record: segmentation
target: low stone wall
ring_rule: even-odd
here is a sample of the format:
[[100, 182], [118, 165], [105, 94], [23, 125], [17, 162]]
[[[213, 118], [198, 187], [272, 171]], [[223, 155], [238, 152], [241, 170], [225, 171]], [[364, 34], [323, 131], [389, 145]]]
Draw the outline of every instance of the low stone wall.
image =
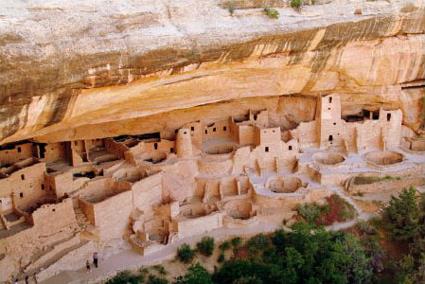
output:
[[373, 193], [386, 192], [410, 187], [411, 186], [420, 186], [425, 185], [425, 178], [421, 177], [402, 177], [398, 178], [390, 178], [386, 179], [384, 178], [380, 181], [375, 182], [368, 184], [359, 184], [357, 185], [352, 182], [348, 188], [348, 190], [351, 194], [360, 193]]

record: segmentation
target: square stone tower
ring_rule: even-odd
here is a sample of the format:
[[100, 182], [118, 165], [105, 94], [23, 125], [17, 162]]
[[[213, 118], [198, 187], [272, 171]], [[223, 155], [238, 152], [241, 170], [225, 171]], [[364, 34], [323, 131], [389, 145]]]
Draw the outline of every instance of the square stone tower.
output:
[[320, 148], [324, 148], [332, 146], [339, 146], [343, 145], [344, 129], [344, 124], [341, 118], [341, 104], [339, 95], [332, 94], [332, 95], [323, 96], [319, 99], [317, 112], [318, 130], [318, 140]]

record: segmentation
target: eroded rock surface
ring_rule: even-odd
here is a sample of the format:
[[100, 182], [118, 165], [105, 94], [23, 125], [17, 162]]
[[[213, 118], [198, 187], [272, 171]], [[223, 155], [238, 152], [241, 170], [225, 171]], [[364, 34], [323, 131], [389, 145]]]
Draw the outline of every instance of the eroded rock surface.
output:
[[[70, 1], [49, 0], [20, 2], [1, 1], [0, 9], [0, 144], [30, 138], [51, 142], [126, 134], [146, 118], [154, 121], [165, 112], [177, 112], [199, 106], [212, 110], [220, 103], [242, 105], [240, 99], [247, 98], [253, 105], [244, 107], [254, 109], [259, 98], [293, 95], [306, 98], [294, 101], [296, 115], [286, 117], [287, 128], [292, 128], [302, 121], [312, 119], [309, 97], [336, 92], [342, 96], [343, 115], [352, 115], [363, 109], [377, 110], [381, 106], [402, 109], [405, 124], [417, 130], [422, 123], [422, 101], [425, 76], [425, 13], [423, 1], [378, 1], [335, 1], [322, 5], [305, 6], [300, 13], [278, 4], [280, 19], [274, 20], [264, 15], [261, 8], [236, 9], [232, 17], [219, 0], [195, 1], [190, 0], [170, 1]], [[158, 123], [148, 126], [154, 131], [181, 126], [185, 121], [176, 119], [173, 126]], [[353, 13], [360, 8], [361, 14]]]

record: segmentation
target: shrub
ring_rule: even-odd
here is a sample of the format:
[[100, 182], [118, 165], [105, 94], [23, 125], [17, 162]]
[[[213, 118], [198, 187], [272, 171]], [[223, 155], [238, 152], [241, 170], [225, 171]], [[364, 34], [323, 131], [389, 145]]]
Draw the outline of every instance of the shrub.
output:
[[157, 265], [153, 266], [153, 269], [157, 271], [158, 273], [162, 275], [166, 275], [167, 273], [167, 272], [164, 267], [165, 266], [160, 265]]
[[229, 249], [231, 247], [231, 243], [228, 241], [224, 241], [219, 247], [221, 251], [225, 251]]
[[178, 278], [175, 284], [213, 284], [211, 277], [207, 270], [198, 263], [194, 264], [196, 265], [192, 265], [184, 276]]
[[110, 279], [106, 281], [106, 284], [134, 284], [143, 283], [144, 281], [144, 276], [142, 275], [135, 275], [129, 271], [127, 270], [125, 271], [119, 272], [117, 275]]
[[266, 235], [262, 234], [259, 234], [248, 240], [247, 245], [248, 249], [251, 254], [255, 254], [266, 249], [270, 246], [270, 240]]
[[356, 212], [353, 206], [346, 201], [338, 195], [334, 194], [326, 199], [327, 201], [327, 205], [324, 211], [321, 215], [317, 221], [317, 224], [322, 225], [330, 225], [336, 222], [342, 222], [353, 219], [356, 215]]
[[323, 212], [324, 213], [327, 209], [327, 208], [323, 206], [321, 206], [316, 203], [308, 203], [304, 204], [301, 204], [298, 208], [297, 210], [298, 212], [308, 224], [315, 224]]
[[300, 9], [303, 4], [303, 0], [291, 0], [290, 5], [292, 8], [296, 9]]
[[217, 262], [221, 263], [225, 261], [225, 257], [224, 253], [220, 253], [220, 255], [218, 257]]
[[214, 240], [214, 238], [210, 237], [203, 237], [200, 242], [196, 243], [197, 249], [201, 254], [205, 256], [209, 256], [213, 253], [215, 245]]
[[[148, 284], [168, 284], [169, 282], [165, 278], [161, 278], [154, 275], [149, 275], [149, 277], [147, 283]], [[141, 283], [143, 283], [142, 281]]]
[[195, 252], [188, 244], [184, 244], [180, 246], [177, 251], [177, 256], [180, 261], [184, 263], [188, 263], [192, 261], [195, 256]]
[[230, 242], [234, 249], [239, 247], [241, 245], [242, 241], [243, 240], [239, 237], [234, 237]]
[[263, 10], [266, 15], [270, 18], [274, 19], [278, 19], [280, 15], [279, 16], [279, 12], [276, 9], [267, 7], [265, 8], [263, 9], [265, 10]]
[[226, 2], [224, 6], [229, 12], [232, 17], [234, 14], [235, 8], [235, 4], [233, 0], [229, 0], [231, 1]]

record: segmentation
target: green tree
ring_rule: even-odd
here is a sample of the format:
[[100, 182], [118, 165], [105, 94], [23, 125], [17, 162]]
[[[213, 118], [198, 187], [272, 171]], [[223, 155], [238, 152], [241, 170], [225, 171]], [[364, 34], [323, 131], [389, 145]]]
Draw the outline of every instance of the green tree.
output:
[[200, 242], [199, 241], [196, 245], [197, 249], [202, 255], [207, 256], [211, 256], [214, 250], [215, 245], [214, 238], [210, 237], [203, 237]]
[[198, 263], [195, 263], [197, 264], [191, 266], [188, 270], [184, 276], [177, 279], [176, 284], [211, 284], [213, 283], [210, 275], [207, 270]]
[[184, 263], [190, 263], [193, 259], [195, 256], [195, 252], [188, 244], [184, 244], [180, 246], [177, 251], [177, 256], [180, 261]]
[[136, 275], [127, 270], [125, 271], [119, 272], [117, 275], [110, 279], [106, 281], [106, 284], [134, 284], [143, 283], [144, 281], [144, 276], [142, 275]]
[[296, 9], [300, 9], [303, 4], [303, 0], [291, 0], [290, 5], [292, 8]]
[[416, 191], [413, 187], [403, 190], [398, 197], [392, 196], [388, 207], [386, 207], [384, 213], [384, 217], [385, 225], [389, 232], [391, 236], [394, 240], [406, 241], [410, 241], [417, 236], [420, 231], [420, 227], [419, 223], [420, 219], [420, 212], [417, 204], [416, 195]]

